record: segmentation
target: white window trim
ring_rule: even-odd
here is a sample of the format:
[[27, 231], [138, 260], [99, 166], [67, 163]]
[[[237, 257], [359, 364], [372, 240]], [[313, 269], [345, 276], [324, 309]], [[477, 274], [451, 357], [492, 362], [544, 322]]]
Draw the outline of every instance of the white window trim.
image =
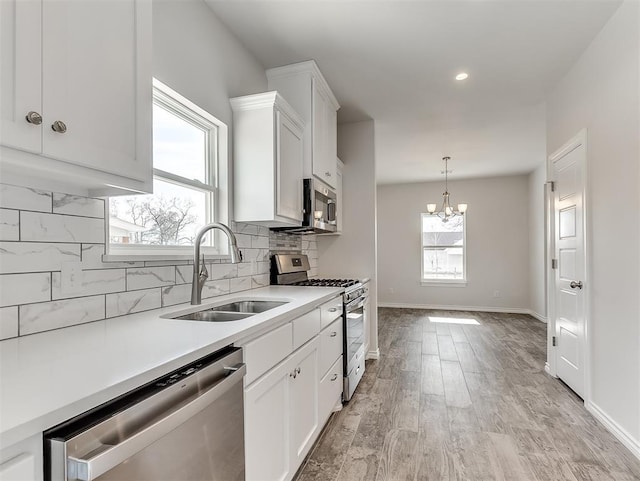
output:
[[[194, 113], [198, 116], [202, 124], [209, 125], [216, 128], [218, 133], [217, 138], [210, 142], [210, 158], [216, 158], [217, 162], [214, 169], [207, 165], [206, 174], [211, 181], [211, 185], [194, 180], [190, 180], [153, 168], [154, 178], [158, 173], [163, 180], [179, 180], [180, 184], [188, 185], [197, 189], [214, 192], [213, 205], [208, 205], [207, 209], [215, 209], [215, 221], [229, 225], [230, 216], [229, 187], [230, 178], [229, 171], [228, 138], [228, 129], [227, 125], [162, 82], [153, 78], [153, 100], [165, 105], [178, 114], [189, 110], [189, 115], [185, 115], [185, 120], [191, 122], [190, 118]], [[110, 243], [109, 204], [105, 201], [106, 245], [107, 254], [103, 255], [103, 262], [116, 262], [162, 260], [191, 260], [193, 256], [193, 246], [169, 246], [135, 245], [124, 246]], [[218, 229], [212, 233], [215, 237], [212, 246], [202, 245], [202, 253], [206, 258], [211, 260], [228, 258], [228, 241]]]
[[[423, 217], [432, 215], [428, 213], [421, 213], [420, 220], [420, 245], [421, 253], [420, 276], [420, 284], [423, 286], [457, 287], [466, 287], [468, 282], [467, 263], [467, 230], [466, 221], [467, 214], [465, 213], [463, 217], [463, 269], [464, 277], [461, 279], [432, 279], [424, 277], [425, 247], [423, 243]], [[461, 246], [455, 246], [438, 246], [441, 247], [453, 247], [458, 248]]]

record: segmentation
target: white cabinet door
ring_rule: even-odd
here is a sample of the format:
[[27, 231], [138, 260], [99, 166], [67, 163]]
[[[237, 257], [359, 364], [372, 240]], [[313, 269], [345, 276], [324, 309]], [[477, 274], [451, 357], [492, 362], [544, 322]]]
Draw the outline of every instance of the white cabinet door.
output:
[[34, 455], [29, 453], [24, 453], [0, 465], [0, 481], [34, 481], [36, 478], [36, 464]]
[[302, 187], [303, 167], [302, 163], [303, 153], [303, 133], [287, 116], [282, 115], [280, 111], [276, 111], [276, 145], [277, 155], [276, 176], [277, 180], [276, 191], [276, 214], [297, 221], [302, 221]]
[[30, 152], [40, 153], [42, 146], [42, 124], [28, 122], [25, 117], [31, 112], [42, 116], [41, 77], [41, 50], [42, 46], [41, 29], [42, 0], [1, 0], [0, 6], [0, 144]]
[[[312, 101], [313, 119], [313, 154], [313, 175], [331, 187], [336, 188], [336, 169], [335, 160], [336, 126], [337, 114], [332, 107], [330, 101], [314, 82], [312, 93], [313, 97]], [[330, 145], [333, 141], [333, 147]]]
[[290, 363], [284, 363], [274, 369], [263, 378], [245, 390], [245, 444], [246, 476], [247, 481], [282, 481], [290, 478], [291, 454], [290, 441], [290, 381], [291, 367]]
[[[43, 154], [49, 157], [142, 181], [150, 179], [151, 165], [151, 44], [151, 25], [150, 2], [143, 0], [93, 0], [89, 2], [75, 1], [44, 1], [42, 23], [43, 33], [42, 69], [43, 81]], [[66, 128], [65, 133], [53, 131], [54, 122], [62, 122]]]
[[319, 392], [318, 359], [318, 339], [316, 338], [295, 353], [292, 359], [295, 376], [291, 378], [290, 408], [291, 414], [291, 436], [292, 460], [295, 467], [291, 472], [295, 472], [297, 468], [302, 462], [314, 443], [319, 430], [318, 411]]

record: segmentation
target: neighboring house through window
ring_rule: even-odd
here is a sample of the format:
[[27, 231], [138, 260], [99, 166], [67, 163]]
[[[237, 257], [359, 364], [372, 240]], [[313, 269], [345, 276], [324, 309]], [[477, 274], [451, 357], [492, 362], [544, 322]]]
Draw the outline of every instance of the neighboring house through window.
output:
[[422, 246], [422, 281], [426, 283], [466, 283], [466, 265], [465, 216], [450, 217], [446, 223], [436, 215], [422, 213], [422, 220], [421, 238]]
[[[216, 221], [226, 221], [220, 213], [228, 204], [223, 196], [227, 191], [226, 186], [227, 126], [210, 114], [159, 81], [154, 80], [153, 111], [153, 194], [113, 197], [109, 198], [109, 230], [110, 254], [174, 255], [190, 253], [198, 229], [206, 223]], [[207, 240], [208, 253], [218, 253], [215, 249], [215, 242]]]

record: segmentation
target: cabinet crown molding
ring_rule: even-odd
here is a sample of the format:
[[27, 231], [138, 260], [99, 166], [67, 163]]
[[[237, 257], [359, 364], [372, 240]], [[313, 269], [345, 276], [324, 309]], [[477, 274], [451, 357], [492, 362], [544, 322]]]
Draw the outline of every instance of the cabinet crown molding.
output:
[[274, 107], [279, 111], [284, 114], [302, 130], [305, 128], [305, 122], [301, 117], [285, 99], [276, 91], [262, 93], [249, 95], [229, 99], [233, 112], [252, 110], [257, 110], [269, 107]]
[[272, 68], [267, 70], [266, 73], [268, 80], [292, 76], [296, 76], [301, 74], [308, 73], [314, 79], [321, 90], [325, 93], [332, 103], [335, 109], [338, 110], [340, 106], [329, 85], [320, 70], [317, 64], [314, 60], [310, 60], [284, 66]]

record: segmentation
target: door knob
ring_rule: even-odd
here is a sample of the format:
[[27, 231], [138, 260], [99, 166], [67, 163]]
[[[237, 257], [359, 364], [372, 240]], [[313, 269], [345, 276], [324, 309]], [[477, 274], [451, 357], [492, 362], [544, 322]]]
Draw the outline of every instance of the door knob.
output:
[[36, 125], [40, 125], [42, 122], [42, 117], [39, 113], [34, 111], [29, 111], [25, 117], [26, 121], [31, 124]]
[[583, 288], [583, 284], [582, 281], [571, 281], [570, 286], [573, 289], [577, 288], [581, 289]]
[[65, 123], [61, 121], [57, 120], [51, 125], [52, 130], [58, 133], [64, 133], [67, 131], [67, 127]]

